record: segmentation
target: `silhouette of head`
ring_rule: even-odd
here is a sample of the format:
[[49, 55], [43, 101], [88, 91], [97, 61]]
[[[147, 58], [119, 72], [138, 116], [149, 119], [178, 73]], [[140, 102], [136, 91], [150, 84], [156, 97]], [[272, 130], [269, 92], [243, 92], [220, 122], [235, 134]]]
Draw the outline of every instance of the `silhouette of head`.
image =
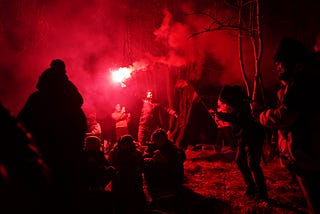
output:
[[159, 148], [163, 147], [168, 142], [168, 137], [166, 131], [164, 129], [158, 128], [160, 129], [156, 129], [152, 134], [151, 137], [151, 141], [156, 144]]
[[244, 103], [249, 101], [248, 97], [247, 96], [244, 92], [241, 86], [237, 85], [225, 85], [221, 90], [219, 96], [219, 100], [224, 103], [234, 108], [235, 108], [243, 104]]
[[51, 61], [50, 67], [55, 71], [59, 72], [66, 73], [66, 67], [64, 61], [63, 61], [60, 59], [55, 59]]
[[118, 148], [123, 151], [134, 151], [136, 149], [136, 145], [132, 136], [130, 135], [124, 135], [120, 137], [117, 144]]
[[285, 37], [280, 41], [280, 43], [276, 52], [273, 59], [277, 66], [277, 68], [279, 72], [279, 76], [281, 80], [285, 80], [290, 76], [292, 75], [295, 70], [296, 72], [296, 65], [301, 64], [307, 60], [310, 56], [310, 54], [308, 50], [304, 45], [304, 44], [297, 40], [291, 38]]
[[95, 136], [87, 136], [85, 139], [84, 150], [86, 151], [97, 152], [101, 151], [101, 142], [100, 138], [99, 138]]
[[54, 88], [57, 88], [58, 84], [56, 83], [59, 82], [67, 80], [68, 78], [66, 74], [65, 64], [62, 60], [58, 59], [53, 59], [50, 64], [50, 68], [48, 68], [40, 75], [36, 88], [40, 90], [50, 90]]

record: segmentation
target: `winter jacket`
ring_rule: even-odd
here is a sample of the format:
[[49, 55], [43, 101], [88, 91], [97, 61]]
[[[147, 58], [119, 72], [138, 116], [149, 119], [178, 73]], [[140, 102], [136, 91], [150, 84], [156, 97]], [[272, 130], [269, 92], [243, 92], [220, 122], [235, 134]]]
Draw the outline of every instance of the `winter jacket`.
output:
[[311, 71], [306, 70], [293, 74], [286, 82], [285, 86], [279, 94], [283, 92], [283, 96], [280, 100], [280, 104], [277, 108], [269, 109], [261, 113], [259, 117], [260, 123], [265, 126], [278, 129], [279, 138], [278, 142], [281, 147], [283, 152], [287, 151], [288, 158], [292, 161], [294, 165], [297, 169], [303, 170], [320, 171], [320, 111], [318, 101], [314, 96], [317, 90], [318, 84], [318, 80]]

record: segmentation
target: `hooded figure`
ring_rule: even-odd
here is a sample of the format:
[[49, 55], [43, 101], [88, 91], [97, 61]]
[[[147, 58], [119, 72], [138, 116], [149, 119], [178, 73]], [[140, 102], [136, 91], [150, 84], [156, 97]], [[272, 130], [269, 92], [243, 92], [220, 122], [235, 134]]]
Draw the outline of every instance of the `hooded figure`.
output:
[[83, 149], [87, 128], [87, 124], [86, 117], [82, 109], [83, 99], [77, 88], [68, 78], [66, 74], [65, 65], [62, 60], [57, 59], [52, 61], [50, 67], [42, 73], [36, 86], [38, 90], [31, 94], [21, 111], [19, 113], [17, 118], [33, 136], [36, 144], [43, 156], [44, 160], [52, 171], [53, 181], [56, 186], [56, 190], [69, 193], [73, 193], [80, 188], [80, 168], [83, 157]]

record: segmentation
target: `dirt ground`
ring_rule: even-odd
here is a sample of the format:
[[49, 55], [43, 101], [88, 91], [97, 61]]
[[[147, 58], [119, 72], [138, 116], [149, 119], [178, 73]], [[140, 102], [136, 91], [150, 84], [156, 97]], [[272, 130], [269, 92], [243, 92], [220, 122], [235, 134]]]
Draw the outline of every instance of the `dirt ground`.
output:
[[191, 208], [187, 209], [186, 213], [259, 213], [288, 214], [307, 213], [307, 206], [302, 194], [297, 183], [295, 183], [287, 170], [281, 167], [277, 157], [265, 162], [261, 162], [266, 179], [268, 191], [270, 199], [269, 203], [258, 203], [246, 200], [244, 196], [245, 188], [244, 182], [234, 160], [234, 153], [230, 150], [226, 149], [221, 153], [217, 153], [211, 149], [202, 149], [195, 150], [189, 149], [186, 150], [187, 158], [185, 165], [185, 175], [186, 179], [185, 184], [186, 189], [190, 190], [194, 195], [193, 199], [188, 198], [184, 203]]

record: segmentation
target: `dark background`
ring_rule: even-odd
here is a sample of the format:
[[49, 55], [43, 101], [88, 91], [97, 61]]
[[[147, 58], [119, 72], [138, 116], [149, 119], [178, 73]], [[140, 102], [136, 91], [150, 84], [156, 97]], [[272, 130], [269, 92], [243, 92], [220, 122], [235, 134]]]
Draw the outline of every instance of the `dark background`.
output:
[[[177, 70], [193, 65], [191, 71], [187, 77], [206, 105], [210, 107], [215, 100], [218, 92], [223, 84], [243, 83], [239, 65], [235, 33], [228, 31], [217, 31], [203, 34], [187, 39], [191, 34], [200, 30], [210, 22], [207, 17], [190, 15], [193, 11], [208, 11], [214, 9], [231, 17], [235, 11], [222, 5], [222, 1], [200, 0], [143, 0], [139, 1], [131, 0], [0, 0], [0, 102], [15, 115], [19, 112], [29, 95], [33, 92], [40, 73], [48, 67], [52, 59], [59, 58], [65, 61], [69, 77], [78, 87], [85, 99], [84, 110], [89, 113], [95, 111], [109, 133], [110, 115], [116, 103], [123, 103], [132, 114], [133, 119], [131, 128], [135, 136], [142, 97], [148, 88], [157, 88], [157, 98], [165, 100], [167, 93], [173, 91], [175, 79], [179, 78]], [[266, 0], [261, 2], [263, 42], [262, 75], [267, 93], [266, 98], [273, 99], [276, 83], [276, 76], [272, 68], [272, 56], [282, 36], [290, 36], [300, 39], [312, 50], [320, 28], [319, 1], [303, 0]], [[125, 88], [112, 82], [110, 76], [110, 70], [131, 66], [135, 69]], [[249, 44], [244, 47], [249, 79], [251, 84], [254, 76], [252, 65], [252, 48]], [[236, 2], [228, 0], [230, 4]]]

